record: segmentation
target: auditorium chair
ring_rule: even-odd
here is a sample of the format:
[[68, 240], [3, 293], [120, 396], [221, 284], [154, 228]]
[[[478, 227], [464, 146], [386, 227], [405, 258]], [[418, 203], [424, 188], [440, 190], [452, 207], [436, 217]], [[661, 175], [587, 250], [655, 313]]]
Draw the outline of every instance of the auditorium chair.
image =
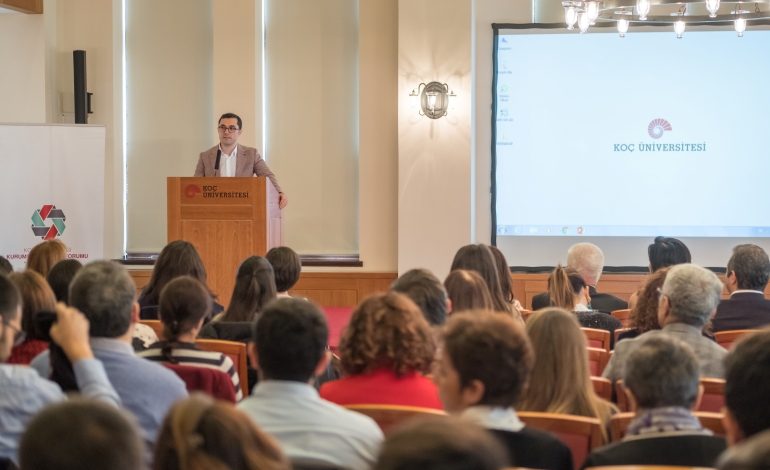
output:
[[633, 327], [633, 321], [631, 318], [631, 309], [619, 309], [611, 312], [611, 315], [615, 318], [619, 320], [624, 328]]
[[758, 330], [752, 329], [744, 329], [742, 330], [729, 330], [713, 333], [717, 343], [724, 348], [729, 350], [734, 342], [743, 336], [754, 332]]
[[386, 435], [398, 425], [413, 418], [421, 416], [446, 416], [445, 411], [428, 408], [398, 405], [370, 404], [358, 404], [354, 405], [346, 405], [345, 408], [352, 410], [370, 417], [378, 424], [382, 431]]
[[[610, 441], [615, 442], [621, 440], [625, 435], [627, 429], [636, 414], [633, 412], [622, 412], [612, 416], [609, 423], [610, 431]], [[725, 436], [726, 434], [722, 420], [723, 416], [721, 413], [699, 411], [693, 413], [699, 420], [703, 427], [713, 432], [717, 436]]]
[[[700, 384], [703, 388], [703, 395], [696, 411], [720, 413], [724, 405], [724, 392], [725, 382], [723, 379], [711, 378], [700, 378]], [[618, 408], [622, 411], [631, 411], [629, 398], [627, 394], [628, 392], [621, 380], [617, 380], [615, 387]]]
[[161, 364], [171, 370], [185, 382], [188, 392], [201, 392], [218, 399], [227, 401], [232, 403], [236, 403], [236, 395], [232, 380], [228, 374], [220, 370], [197, 366], [176, 364], [164, 362]]
[[244, 398], [249, 396], [248, 373], [248, 361], [245, 343], [231, 341], [207, 339], [199, 339], [194, 342], [201, 350], [219, 352], [230, 357], [238, 373], [240, 383]]
[[610, 355], [608, 351], [600, 348], [589, 347], [587, 348], [588, 354], [588, 359], [590, 375], [593, 377], [601, 377], [604, 370], [609, 361]]
[[627, 327], [623, 328], [619, 328], [614, 330], [614, 343], [616, 346], [619, 340], [619, 336], [623, 333], [630, 331], [635, 330], [635, 327]]
[[581, 329], [585, 335], [589, 347], [603, 349], [609, 353], [611, 345], [611, 340], [609, 331], [602, 329], [587, 328], [583, 327]]
[[139, 324], [140, 323], [149, 327], [153, 329], [153, 330], [159, 338], [162, 338], [163, 326], [162, 322], [159, 320], [139, 320]]
[[591, 380], [594, 391], [599, 397], [604, 399], [611, 402], [612, 396], [612, 382], [608, 379], [602, 377], [596, 376], [591, 376]]
[[544, 431], [550, 432], [560, 439], [563, 443], [569, 447], [572, 453], [573, 467], [578, 469], [592, 450], [604, 444], [600, 419], [573, 415], [542, 412], [528, 412], [522, 411], [517, 413], [522, 422], [527, 426]]

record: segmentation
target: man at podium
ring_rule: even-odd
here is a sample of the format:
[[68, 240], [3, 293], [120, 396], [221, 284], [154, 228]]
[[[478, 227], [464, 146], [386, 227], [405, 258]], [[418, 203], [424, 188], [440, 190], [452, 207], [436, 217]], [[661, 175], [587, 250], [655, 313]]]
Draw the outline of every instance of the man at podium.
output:
[[279, 208], [283, 208], [288, 204], [288, 199], [280, 187], [275, 176], [255, 148], [248, 147], [237, 143], [242, 127], [242, 119], [234, 113], [225, 113], [220, 117], [218, 124], [219, 144], [201, 153], [197, 165], [194, 177], [209, 177], [213, 176], [226, 177], [249, 177], [254, 175], [268, 177], [279, 194]]

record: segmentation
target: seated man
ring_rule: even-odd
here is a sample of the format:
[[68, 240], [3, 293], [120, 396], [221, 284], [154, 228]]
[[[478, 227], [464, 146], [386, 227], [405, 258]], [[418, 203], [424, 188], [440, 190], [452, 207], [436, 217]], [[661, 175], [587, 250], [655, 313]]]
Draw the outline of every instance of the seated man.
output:
[[[156, 435], [169, 408], [176, 400], [188, 396], [185, 384], [176, 374], [163, 366], [136, 356], [132, 347], [134, 325], [139, 320], [139, 304], [135, 301], [136, 293], [135, 285], [124, 267], [111, 261], [95, 261], [84, 266], [73, 279], [69, 294], [70, 305], [82, 311], [90, 323], [90, 344], [96, 358], [102, 362], [110, 381], [119, 395], [124, 407], [136, 416], [148, 442], [154, 443]], [[47, 353], [42, 353], [33, 362], [33, 367], [44, 372], [49, 364]]]
[[143, 444], [135, 422], [116, 408], [92, 401], [75, 400], [47, 407], [31, 421], [22, 438], [20, 449], [20, 470], [46, 469], [69, 470], [133, 470], [144, 468], [143, 455]]
[[713, 332], [730, 330], [749, 329], [759, 328], [770, 323], [770, 300], [765, 298], [764, 291], [770, 277], [770, 260], [767, 253], [760, 246], [749, 244], [735, 246], [732, 255], [727, 265], [725, 280], [725, 286], [730, 295], [729, 299], [722, 300], [718, 306], [713, 322]]
[[429, 324], [434, 326], [444, 324], [449, 308], [449, 303], [447, 293], [442, 283], [436, 276], [426, 269], [412, 269], [403, 274], [391, 284], [390, 288], [394, 291], [405, 294], [419, 307]]
[[547, 433], [526, 427], [518, 417], [513, 407], [519, 398], [533, 364], [533, 352], [529, 341], [521, 325], [509, 316], [483, 311], [473, 311], [450, 316], [445, 328], [444, 343], [435, 376], [445, 411], [489, 429], [507, 449], [512, 466], [543, 469], [572, 470], [572, 452], [555, 437]]
[[277, 440], [285, 453], [294, 463], [324, 465], [352, 469], [369, 469], [375, 461], [383, 436], [377, 424], [366, 416], [343, 408], [320, 398], [310, 381], [326, 369], [330, 356], [326, 350], [328, 339], [328, 329], [325, 318], [318, 308], [303, 299], [284, 298], [271, 302], [264, 310], [256, 323], [253, 343], [249, 343], [249, 353], [260, 374], [260, 380], [254, 389], [252, 395], [237, 406], [253, 419], [258, 426]]
[[628, 356], [623, 379], [637, 414], [630, 424], [623, 440], [593, 451], [586, 460], [582, 467], [613, 465], [659, 465], [712, 467], [726, 446], [725, 439], [715, 436], [703, 427], [691, 411], [697, 407], [702, 391], [699, 384], [699, 366], [691, 348], [681, 341], [671, 337], [661, 335], [641, 339], [639, 344]]
[[[602, 274], [604, 266], [604, 254], [599, 247], [591, 243], [579, 243], [569, 247], [567, 255], [567, 266], [577, 271], [589, 287], [590, 303], [587, 307], [608, 314], [615, 310], [628, 308], [627, 302], [610, 294], [599, 293], [596, 287]], [[551, 306], [549, 295], [545, 292], [535, 296], [532, 301], [532, 310], [537, 310]]]
[[[16, 337], [21, 329], [21, 297], [15, 285], [4, 275], [0, 275], [0, 457], [16, 461], [19, 440], [30, 419], [47, 405], [67, 399], [57, 384], [42, 378], [32, 369], [25, 366], [4, 364], [10, 354]], [[110, 384], [101, 363], [94, 359], [93, 353], [88, 343], [88, 321], [77, 311], [60, 304], [57, 308], [57, 321], [50, 331], [51, 338], [63, 349], [73, 366], [76, 381], [82, 395], [118, 405], [120, 401], [117, 394]]]
[[614, 353], [604, 371], [603, 376], [613, 381], [621, 379], [625, 372], [625, 365], [630, 353], [641, 344], [645, 338], [657, 336], [670, 336], [680, 339], [692, 348], [698, 361], [701, 376], [706, 377], [722, 378], [724, 374], [723, 359], [726, 354], [726, 350], [710, 339], [702, 335], [703, 328], [714, 314], [721, 295], [722, 284], [713, 272], [693, 264], [680, 264], [670, 268], [661, 290], [658, 311], [658, 320], [663, 329], [649, 331], [635, 338], [621, 341], [616, 345]]
[[762, 432], [770, 429], [770, 406], [768, 406], [768, 397], [770, 397], [770, 330], [765, 329], [745, 337], [737, 342], [725, 360], [726, 374], [725, 397], [725, 405], [726, 409], [724, 422], [729, 444], [733, 445]]

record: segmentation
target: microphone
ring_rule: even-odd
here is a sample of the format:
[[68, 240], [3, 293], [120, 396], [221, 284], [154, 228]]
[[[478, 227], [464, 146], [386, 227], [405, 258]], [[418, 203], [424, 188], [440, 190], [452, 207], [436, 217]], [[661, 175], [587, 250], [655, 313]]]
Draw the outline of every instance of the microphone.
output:
[[215, 170], [219, 170], [220, 165], [221, 153], [221, 149], [218, 148], [217, 151], [216, 159], [214, 168]]

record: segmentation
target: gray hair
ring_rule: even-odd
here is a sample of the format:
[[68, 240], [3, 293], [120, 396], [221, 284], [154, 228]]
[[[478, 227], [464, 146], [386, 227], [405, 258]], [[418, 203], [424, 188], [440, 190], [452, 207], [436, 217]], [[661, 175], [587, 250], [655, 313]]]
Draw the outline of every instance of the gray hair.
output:
[[663, 295], [668, 297], [671, 309], [670, 314], [676, 321], [698, 327], [704, 326], [709, 320], [718, 305], [723, 287], [722, 283], [714, 273], [702, 267], [692, 264], [681, 264], [671, 268], [667, 275], [661, 290]]
[[623, 378], [625, 386], [633, 393], [639, 408], [646, 409], [675, 406], [690, 408], [697, 398], [699, 385], [699, 367], [695, 354], [689, 345], [673, 337], [659, 333], [640, 340], [641, 344], [628, 355]]
[[84, 266], [73, 279], [69, 292], [69, 300], [71, 305], [81, 311], [88, 319], [90, 323], [90, 336], [95, 337], [119, 337], [126, 333], [131, 323], [131, 312], [136, 293], [136, 286], [127, 271], [122, 265], [111, 261], [95, 261]]
[[588, 285], [595, 286], [598, 282], [603, 270], [605, 258], [601, 249], [595, 244], [585, 242], [573, 245], [568, 249], [567, 256], [567, 265], [577, 271]]

